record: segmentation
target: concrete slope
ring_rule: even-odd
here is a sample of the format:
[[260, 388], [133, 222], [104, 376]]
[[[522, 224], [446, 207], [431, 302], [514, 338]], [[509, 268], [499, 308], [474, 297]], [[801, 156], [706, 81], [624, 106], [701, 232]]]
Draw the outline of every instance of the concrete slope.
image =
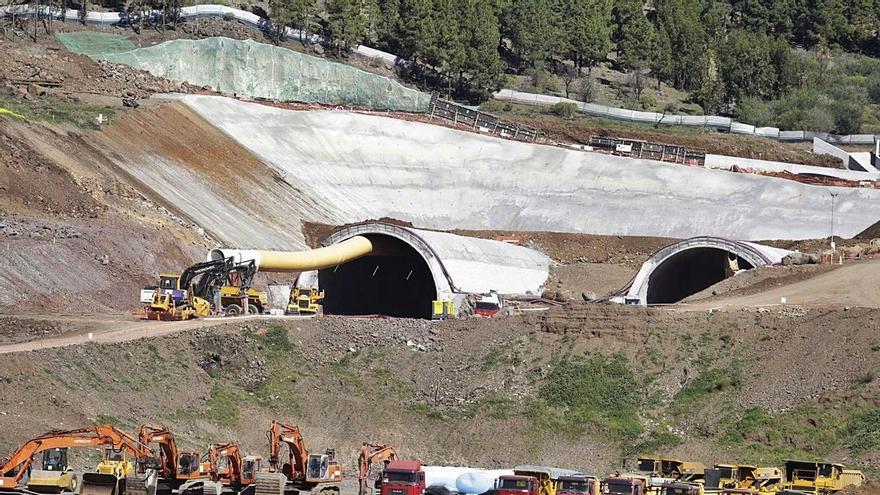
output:
[[836, 235], [853, 236], [880, 218], [880, 190], [811, 186], [785, 180], [588, 153], [498, 139], [437, 126], [340, 111], [293, 111], [213, 96], [185, 96], [182, 101], [271, 166], [286, 182], [321, 199], [322, 214], [349, 222], [389, 215], [428, 228], [539, 230], [604, 234], [685, 237], [709, 235], [745, 240], [818, 238], [828, 236], [830, 224], [830, 190], [838, 191]]

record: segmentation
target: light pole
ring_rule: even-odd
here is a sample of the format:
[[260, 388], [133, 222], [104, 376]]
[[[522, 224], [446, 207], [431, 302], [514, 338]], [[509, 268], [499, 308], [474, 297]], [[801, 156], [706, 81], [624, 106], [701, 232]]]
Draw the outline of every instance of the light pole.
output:
[[834, 239], [834, 212], [835, 200], [839, 193], [835, 192], [830, 192], [831, 200], [831, 240], [832, 260], [833, 263], [833, 255], [836, 250]]

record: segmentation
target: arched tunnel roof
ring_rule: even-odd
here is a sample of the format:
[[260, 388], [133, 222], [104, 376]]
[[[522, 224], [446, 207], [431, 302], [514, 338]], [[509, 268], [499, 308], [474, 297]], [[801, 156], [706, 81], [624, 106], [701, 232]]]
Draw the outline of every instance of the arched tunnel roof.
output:
[[[669, 263], [681, 255], [691, 252], [711, 250], [725, 252], [743, 261], [752, 268], [767, 265], [779, 264], [784, 256], [790, 253], [790, 251], [748, 242], [731, 240], [718, 237], [701, 236], [691, 238], [677, 242], [660, 249], [644, 262], [630, 284], [626, 293], [626, 302], [645, 304], [650, 302], [648, 296], [653, 274], [662, 272], [665, 264]], [[678, 273], [674, 270], [665, 276], [685, 278], [688, 274], [684, 273]], [[690, 270], [700, 270], [700, 266], [685, 265]]]
[[[321, 246], [328, 246], [358, 235], [366, 236], [377, 235], [393, 237], [404, 242], [414, 249], [426, 262], [433, 278], [438, 298], [450, 298], [455, 293], [487, 293], [491, 290], [504, 294], [539, 294], [548, 276], [551, 261], [549, 257], [535, 250], [499, 241], [462, 236], [448, 233], [422, 230], [386, 223], [371, 222], [343, 227], [322, 241]], [[317, 271], [303, 273], [300, 277], [300, 285], [317, 286]]]

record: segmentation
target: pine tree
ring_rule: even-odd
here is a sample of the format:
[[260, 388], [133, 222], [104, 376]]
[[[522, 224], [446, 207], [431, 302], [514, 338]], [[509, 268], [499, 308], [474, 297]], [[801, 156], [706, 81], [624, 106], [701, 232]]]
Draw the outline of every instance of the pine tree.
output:
[[558, 3], [541, 0], [512, 0], [504, 14], [505, 24], [505, 31], [513, 46], [513, 50], [526, 67], [536, 71], [542, 69], [546, 61], [560, 50], [558, 31], [559, 26], [558, 17], [555, 13], [561, 13], [553, 7], [558, 7]]
[[[483, 0], [458, 0], [465, 55], [462, 78], [466, 72], [471, 87], [480, 99], [488, 98], [492, 90], [496, 89], [502, 70], [502, 64], [498, 51], [498, 47], [500, 40], [500, 31], [498, 19], [498, 11], [490, 2]], [[461, 78], [458, 84], [463, 85]]]
[[644, 14], [642, 0], [619, 0], [614, 10], [614, 27], [615, 33], [614, 38], [617, 45], [617, 61], [623, 68], [630, 70], [645, 68], [655, 52], [656, 38], [653, 27]]
[[565, 0], [564, 7], [563, 27], [568, 47], [579, 77], [581, 67], [586, 65], [589, 69], [606, 58], [607, 54], [611, 47], [611, 19], [612, 5], [611, 0]]
[[671, 51], [673, 55], [670, 73], [672, 84], [679, 89], [693, 90], [700, 84], [699, 75], [704, 68], [700, 65], [707, 48], [704, 29], [699, 16], [700, 10], [700, 0], [657, 0], [657, 15], [659, 24], [669, 37]]
[[363, 38], [365, 23], [360, 0], [327, 0], [325, 6], [327, 13], [327, 33], [333, 45], [339, 50], [345, 50], [357, 44]]
[[434, 39], [434, 32], [431, 0], [399, 0], [399, 24], [398, 35], [400, 47], [399, 56], [416, 63], [424, 62], [431, 52]]

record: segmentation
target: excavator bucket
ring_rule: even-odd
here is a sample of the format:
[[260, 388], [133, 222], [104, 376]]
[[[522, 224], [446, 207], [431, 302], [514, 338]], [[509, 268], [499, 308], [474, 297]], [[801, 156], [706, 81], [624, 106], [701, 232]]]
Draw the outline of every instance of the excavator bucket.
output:
[[114, 474], [88, 473], [83, 473], [80, 488], [79, 495], [117, 495], [118, 490], [119, 480]]

